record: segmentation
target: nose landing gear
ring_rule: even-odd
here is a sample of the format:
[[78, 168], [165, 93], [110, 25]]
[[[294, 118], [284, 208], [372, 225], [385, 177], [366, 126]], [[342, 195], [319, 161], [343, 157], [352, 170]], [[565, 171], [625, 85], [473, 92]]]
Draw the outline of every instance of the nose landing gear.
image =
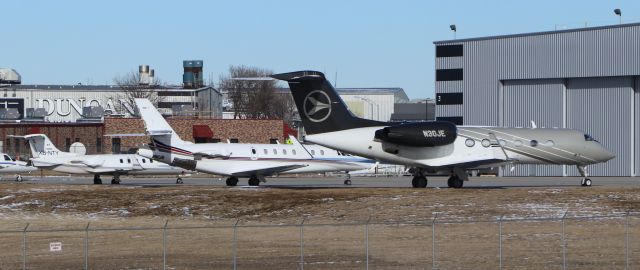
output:
[[592, 186], [592, 180], [588, 178], [588, 174], [586, 170], [586, 166], [584, 166], [578, 165], [577, 167], [579, 172], [583, 178], [581, 181], [581, 186], [589, 187]]

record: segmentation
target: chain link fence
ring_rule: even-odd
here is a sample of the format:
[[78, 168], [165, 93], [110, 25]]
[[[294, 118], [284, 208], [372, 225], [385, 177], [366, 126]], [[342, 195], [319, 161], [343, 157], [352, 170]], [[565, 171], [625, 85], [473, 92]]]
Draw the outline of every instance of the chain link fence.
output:
[[640, 219], [634, 215], [622, 215], [578, 217], [476, 220], [451, 220], [437, 219], [421, 222], [367, 222], [336, 224], [317, 224], [305, 219], [296, 224], [256, 225], [239, 223], [222, 225], [184, 226], [174, 222], [166, 222], [155, 227], [103, 228], [87, 224], [81, 228], [67, 229], [33, 229], [27, 224], [21, 229], [0, 231], [0, 269], [297, 269], [470, 269], [551, 269], [636, 269], [640, 267], [640, 244], [635, 240], [640, 239]]

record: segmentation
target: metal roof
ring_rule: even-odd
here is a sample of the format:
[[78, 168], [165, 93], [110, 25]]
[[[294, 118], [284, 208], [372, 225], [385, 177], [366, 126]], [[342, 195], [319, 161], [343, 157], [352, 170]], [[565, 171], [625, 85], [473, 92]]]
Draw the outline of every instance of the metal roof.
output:
[[618, 28], [633, 27], [640, 26], [640, 23], [630, 23], [628, 24], [622, 24], [601, 26], [593, 27], [589, 27], [569, 29], [536, 32], [516, 34], [502, 35], [490, 36], [473, 38], [459, 39], [436, 41], [433, 43], [437, 45], [442, 44], [460, 43], [472, 41], [476, 41], [498, 39], [502, 39], [520, 37], [528, 36], [545, 35], [552, 34], [565, 33], [587, 31], [592, 31], [596, 30]]

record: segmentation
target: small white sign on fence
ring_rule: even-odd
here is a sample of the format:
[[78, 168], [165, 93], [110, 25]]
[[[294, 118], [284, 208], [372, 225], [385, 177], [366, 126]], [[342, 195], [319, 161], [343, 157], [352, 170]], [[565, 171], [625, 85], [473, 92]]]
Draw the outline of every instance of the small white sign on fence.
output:
[[57, 252], [62, 251], [62, 242], [50, 242], [50, 252]]

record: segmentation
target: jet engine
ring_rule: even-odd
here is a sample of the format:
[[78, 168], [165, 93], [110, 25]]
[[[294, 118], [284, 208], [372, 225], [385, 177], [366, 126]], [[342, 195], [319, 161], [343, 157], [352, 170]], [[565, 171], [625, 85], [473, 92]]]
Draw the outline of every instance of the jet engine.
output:
[[457, 136], [457, 129], [454, 123], [442, 121], [435, 121], [431, 122], [427, 122], [402, 124], [387, 127], [377, 130], [374, 138], [378, 141], [406, 146], [425, 147], [431, 147], [447, 145], [453, 143]]

